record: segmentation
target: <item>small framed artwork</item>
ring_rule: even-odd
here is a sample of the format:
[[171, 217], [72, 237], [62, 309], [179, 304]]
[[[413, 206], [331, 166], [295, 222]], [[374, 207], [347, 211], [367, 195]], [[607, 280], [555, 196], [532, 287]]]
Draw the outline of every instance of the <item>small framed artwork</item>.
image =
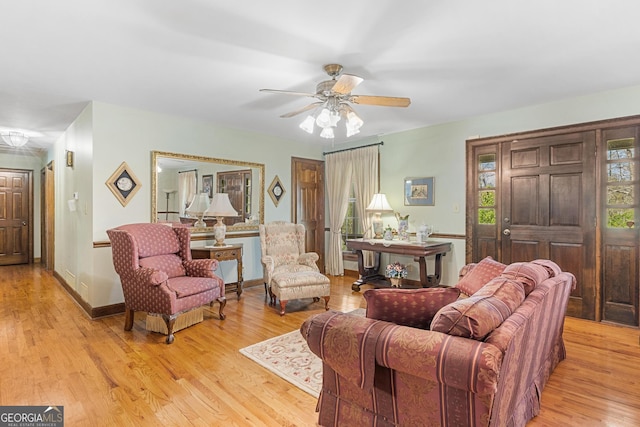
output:
[[434, 177], [411, 177], [409, 178], [405, 178], [404, 183], [404, 206], [434, 206]]
[[202, 178], [202, 192], [203, 192], [207, 193], [210, 199], [213, 198], [213, 175], [203, 175]]
[[268, 189], [268, 193], [276, 207], [278, 206], [279, 202], [283, 196], [286, 191], [278, 176], [276, 175]]
[[125, 206], [137, 192], [140, 188], [141, 184], [137, 177], [133, 173], [127, 164], [124, 161], [109, 178], [105, 183], [114, 195], [123, 206]]

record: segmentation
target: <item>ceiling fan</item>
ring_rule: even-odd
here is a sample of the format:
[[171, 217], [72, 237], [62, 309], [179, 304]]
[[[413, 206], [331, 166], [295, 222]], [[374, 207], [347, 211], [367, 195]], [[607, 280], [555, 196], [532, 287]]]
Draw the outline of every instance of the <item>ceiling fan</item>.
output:
[[313, 134], [314, 124], [322, 128], [321, 137], [328, 138], [334, 138], [334, 130], [342, 117], [346, 119], [346, 129], [347, 137], [357, 134], [364, 122], [356, 113], [350, 104], [396, 107], [408, 107], [412, 101], [408, 98], [400, 97], [357, 95], [350, 94], [352, 90], [362, 82], [363, 78], [350, 74], [341, 74], [343, 67], [339, 64], [328, 64], [323, 67], [325, 71], [332, 79], [324, 81], [317, 84], [315, 93], [311, 93], [269, 89], [260, 89], [260, 91], [299, 96], [313, 97], [319, 100], [297, 110], [281, 115], [282, 118], [289, 118], [311, 110], [317, 110], [311, 114], [300, 124], [301, 129]]

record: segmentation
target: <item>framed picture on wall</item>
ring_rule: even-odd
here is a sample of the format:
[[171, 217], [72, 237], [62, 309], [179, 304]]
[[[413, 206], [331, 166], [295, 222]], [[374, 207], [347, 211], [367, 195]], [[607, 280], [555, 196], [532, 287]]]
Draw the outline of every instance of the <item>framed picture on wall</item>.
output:
[[141, 183], [129, 167], [126, 162], [123, 162], [112, 175], [108, 179], [105, 183], [110, 190], [122, 205], [124, 207], [141, 187]]
[[404, 206], [434, 206], [434, 177], [410, 177], [404, 179]]
[[203, 192], [207, 193], [210, 199], [213, 197], [213, 175], [203, 175], [202, 178], [202, 192]]
[[268, 193], [272, 200], [275, 206], [277, 207], [279, 203], [285, 192], [286, 192], [282, 183], [277, 175], [276, 175], [268, 189]]

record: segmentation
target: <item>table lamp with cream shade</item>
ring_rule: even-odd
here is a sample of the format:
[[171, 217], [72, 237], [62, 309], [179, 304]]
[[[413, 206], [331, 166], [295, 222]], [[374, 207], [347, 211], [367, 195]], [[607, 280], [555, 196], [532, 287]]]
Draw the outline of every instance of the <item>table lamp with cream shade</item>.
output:
[[226, 231], [226, 227], [224, 223], [224, 217], [233, 217], [238, 216], [238, 212], [233, 207], [230, 201], [227, 193], [214, 193], [209, 207], [204, 214], [207, 216], [216, 217], [217, 222], [213, 225], [214, 237], [216, 241], [215, 246], [224, 246], [224, 240]]
[[188, 215], [197, 217], [199, 219], [192, 226], [199, 228], [206, 227], [206, 223], [203, 219], [205, 213], [210, 206], [209, 198], [207, 193], [198, 193], [193, 199], [186, 211]]
[[374, 239], [381, 239], [383, 236], [383, 222], [381, 216], [382, 213], [389, 212], [393, 212], [392, 208], [389, 204], [386, 198], [386, 194], [380, 193], [374, 194], [370, 203], [365, 210], [374, 214], [372, 220], [373, 230], [375, 235]]

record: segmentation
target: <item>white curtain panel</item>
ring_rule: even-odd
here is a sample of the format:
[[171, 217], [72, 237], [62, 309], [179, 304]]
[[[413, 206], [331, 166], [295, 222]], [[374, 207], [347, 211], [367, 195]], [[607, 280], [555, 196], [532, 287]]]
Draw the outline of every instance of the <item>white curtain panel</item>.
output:
[[197, 171], [191, 171], [181, 172], [178, 174], [179, 180], [178, 192], [179, 210], [179, 216], [182, 217], [186, 216], [185, 211], [192, 199], [196, 195], [197, 189]]
[[330, 234], [328, 250], [328, 254], [325, 265], [327, 273], [331, 275], [344, 275], [344, 265], [342, 255], [342, 245], [341, 230], [346, 214], [348, 206], [348, 200], [351, 184], [352, 172], [353, 171], [350, 152], [339, 152], [326, 155], [327, 190], [329, 203], [329, 212]]
[[[370, 146], [354, 150], [349, 152], [353, 166], [354, 182], [354, 186], [356, 201], [356, 208], [361, 219], [361, 224], [363, 232], [365, 238], [373, 238], [371, 215], [365, 210], [374, 195], [377, 191], [378, 163], [378, 146]], [[369, 267], [374, 265], [374, 254], [370, 251], [363, 251], [364, 262], [365, 266]]]

